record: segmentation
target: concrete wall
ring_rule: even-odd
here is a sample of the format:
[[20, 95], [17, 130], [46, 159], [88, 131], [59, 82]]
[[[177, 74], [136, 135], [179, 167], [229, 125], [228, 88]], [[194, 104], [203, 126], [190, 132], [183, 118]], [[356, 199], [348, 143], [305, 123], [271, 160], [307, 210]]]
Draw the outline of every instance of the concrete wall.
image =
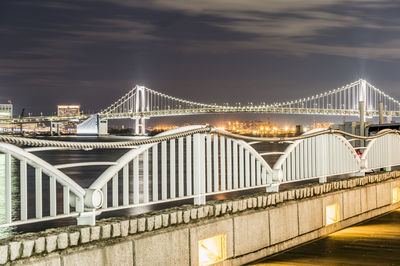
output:
[[[226, 260], [219, 264], [224, 265], [241, 265], [312, 240], [400, 207], [400, 203], [392, 203], [392, 189], [400, 186], [400, 172], [393, 172], [322, 184], [318, 184], [272, 194], [268, 193], [227, 201], [210, 202], [204, 206], [187, 206], [136, 217], [103, 220], [93, 227], [70, 227], [47, 231], [43, 233], [22, 235], [0, 242], [0, 263], [8, 263], [12, 265], [174, 265], [198, 265], [199, 255], [198, 241], [215, 235], [226, 234]], [[338, 222], [326, 226], [326, 207], [336, 203], [338, 207]]]

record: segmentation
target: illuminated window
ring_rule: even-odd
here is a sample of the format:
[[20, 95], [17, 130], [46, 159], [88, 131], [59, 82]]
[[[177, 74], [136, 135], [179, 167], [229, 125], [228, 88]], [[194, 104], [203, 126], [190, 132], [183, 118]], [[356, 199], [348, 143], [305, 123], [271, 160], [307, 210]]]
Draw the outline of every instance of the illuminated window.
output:
[[393, 188], [392, 193], [392, 203], [395, 203], [400, 202], [400, 187], [395, 187], [397, 188]]
[[205, 239], [201, 240], [198, 242], [199, 250], [199, 265], [209, 265], [222, 261], [226, 259], [226, 234], [221, 234]]
[[336, 202], [336, 204], [328, 205], [326, 208], [326, 225], [332, 224], [338, 222], [339, 218], [339, 206]]

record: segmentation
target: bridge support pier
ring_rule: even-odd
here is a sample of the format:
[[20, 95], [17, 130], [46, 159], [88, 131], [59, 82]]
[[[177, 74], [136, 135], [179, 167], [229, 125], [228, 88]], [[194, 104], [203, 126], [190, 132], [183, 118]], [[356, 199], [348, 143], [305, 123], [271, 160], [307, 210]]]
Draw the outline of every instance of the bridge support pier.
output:
[[379, 103], [379, 124], [384, 124], [384, 120], [383, 107], [383, 103], [381, 100]]
[[99, 119], [98, 126], [98, 135], [101, 136], [108, 135], [108, 120], [106, 119]]
[[134, 134], [137, 135], [146, 135], [145, 128], [145, 119], [147, 118], [142, 117], [138, 117], [133, 119], [134, 121]]
[[53, 130], [53, 122], [50, 122], [50, 135], [53, 136], [54, 135]]
[[[365, 105], [364, 101], [360, 101], [359, 103], [360, 121], [360, 136], [365, 136]], [[365, 143], [365, 141], [363, 140], [360, 141], [360, 146], [363, 147], [364, 147]]]

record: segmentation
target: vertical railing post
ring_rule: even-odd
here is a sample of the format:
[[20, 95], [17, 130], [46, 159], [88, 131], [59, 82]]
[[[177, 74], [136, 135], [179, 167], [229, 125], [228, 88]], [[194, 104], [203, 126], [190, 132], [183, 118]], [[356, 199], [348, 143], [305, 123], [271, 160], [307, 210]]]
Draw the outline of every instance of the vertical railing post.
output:
[[[279, 187], [281, 182], [283, 178], [283, 171], [280, 169], [273, 169], [272, 176], [271, 185], [266, 188], [266, 192], [277, 192], [279, 191]], [[268, 180], [267, 183], [269, 183]]]
[[27, 185], [28, 187], [27, 178], [27, 161], [25, 160], [21, 160], [20, 163], [20, 185], [21, 205], [21, 213], [20, 211], [21, 216], [21, 220], [27, 220], [28, 216], [27, 217], [28, 201], [27, 196], [28, 190]]
[[12, 221], [12, 208], [11, 181], [11, 154], [7, 153], [5, 155], [5, 190], [6, 212], [5, 216], [6, 220], [6, 223], [11, 223]]
[[35, 168], [35, 206], [36, 218], [42, 218], [42, 169], [40, 168]]
[[[321, 163], [319, 166], [321, 175], [319, 179], [319, 183], [326, 183], [327, 181], [327, 175], [326, 171], [327, 167], [327, 157], [329, 154], [327, 153], [331, 152], [329, 148], [329, 143], [326, 135], [321, 135], [323, 136], [318, 136], [320, 145], [317, 146], [319, 149], [317, 153], [321, 155]], [[327, 152], [323, 152], [325, 151], [321, 148], [323, 147], [328, 147]]]
[[194, 185], [194, 193], [195, 197], [194, 200], [194, 204], [198, 205], [205, 204], [206, 200], [205, 191], [205, 169], [204, 140], [204, 134], [195, 134], [193, 137], [193, 163]]

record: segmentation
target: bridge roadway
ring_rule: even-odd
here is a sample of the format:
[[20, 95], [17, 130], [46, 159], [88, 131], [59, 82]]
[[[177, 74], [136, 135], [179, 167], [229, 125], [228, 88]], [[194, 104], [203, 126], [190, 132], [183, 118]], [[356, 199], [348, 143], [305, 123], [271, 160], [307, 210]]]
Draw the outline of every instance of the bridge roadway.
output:
[[[282, 114], [323, 115], [348, 116], [359, 116], [359, 110], [355, 109], [337, 109], [315, 108], [291, 108], [285, 107], [263, 106], [231, 107], [221, 107], [219, 106], [214, 108], [175, 109], [161, 110], [154, 110], [146, 112], [124, 112], [104, 114], [99, 114], [100, 119], [131, 119], [141, 117], [149, 118], [154, 117], [163, 117], [189, 115], [220, 114], [229, 113], [259, 113]], [[51, 116], [35, 116], [22, 118], [0, 119], [0, 123], [13, 124], [45, 123], [48, 122], [67, 122], [72, 121], [81, 122], [92, 116], [94, 114], [86, 114], [84, 115], [67, 117]], [[400, 117], [400, 111], [385, 111], [383, 111], [383, 116]], [[365, 115], [368, 117], [375, 117], [379, 116], [379, 111], [373, 110], [366, 110]]]
[[400, 261], [400, 254], [398, 251], [400, 248], [400, 208], [389, 213], [376, 218], [342, 230], [334, 233], [326, 237], [287, 251], [280, 254], [262, 259], [248, 265], [352, 265], [398, 265]]

